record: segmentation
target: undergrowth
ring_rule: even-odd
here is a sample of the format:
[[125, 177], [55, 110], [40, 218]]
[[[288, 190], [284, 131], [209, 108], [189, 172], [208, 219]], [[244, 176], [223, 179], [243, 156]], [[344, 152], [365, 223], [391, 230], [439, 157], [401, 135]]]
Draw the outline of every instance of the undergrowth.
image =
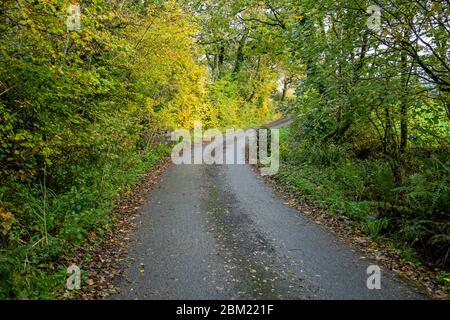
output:
[[89, 168], [80, 166], [76, 181], [66, 192], [60, 193], [44, 188], [42, 183], [25, 185], [11, 181], [2, 185], [0, 191], [0, 200], [3, 204], [14, 203], [14, 215], [0, 208], [2, 217], [10, 217], [3, 220], [1, 237], [2, 247], [0, 254], [0, 299], [16, 298], [21, 299], [52, 299], [57, 297], [65, 290], [67, 266], [58, 263], [62, 257], [70, 256], [88, 237], [90, 241], [99, 241], [111, 225], [111, 213], [119, 196], [129, 191], [137, 183], [144, 172], [149, 170], [169, 152], [169, 147], [162, 144], [143, 153], [131, 153], [121, 158], [115, 157], [99, 166]]
[[[444, 155], [435, 154], [425, 161], [410, 165], [404, 179], [401, 183], [395, 181], [389, 164], [376, 157], [361, 159], [352, 153], [351, 148], [344, 145], [319, 145], [307, 140], [302, 141], [294, 136], [290, 127], [281, 128], [280, 144], [281, 164], [276, 179], [295, 195], [324, 209], [333, 215], [343, 215], [349, 218], [351, 222], [369, 235], [372, 239], [386, 241], [398, 248], [403, 258], [417, 266], [425, 264], [448, 272], [450, 243], [450, 220], [448, 206], [450, 199], [450, 181], [448, 169], [449, 162]], [[448, 273], [443, 272], [442, 279], [448, 279]]]

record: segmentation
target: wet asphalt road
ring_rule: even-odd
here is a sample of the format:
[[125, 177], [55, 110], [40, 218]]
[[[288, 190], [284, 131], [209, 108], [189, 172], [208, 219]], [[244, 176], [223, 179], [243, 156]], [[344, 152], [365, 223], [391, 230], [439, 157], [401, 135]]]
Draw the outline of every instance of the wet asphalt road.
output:
[[423, 299], [412, 287], [387, 270], [381, 269], [381, 290], [369, 290], [366, 285], [367, 277], [366, 270], [370, 262], [360, 259], [363, 254], [359, 253], [340, 241], [328, 231], [309, 221], [297, 210], [287, 205], [246, 165], [171, 165], [165, 173], [156, 188], [148, 194], [148, 202], [141, 210], [127, 261], [124, 274], [117, 282], [122, 291], [112, 299]]

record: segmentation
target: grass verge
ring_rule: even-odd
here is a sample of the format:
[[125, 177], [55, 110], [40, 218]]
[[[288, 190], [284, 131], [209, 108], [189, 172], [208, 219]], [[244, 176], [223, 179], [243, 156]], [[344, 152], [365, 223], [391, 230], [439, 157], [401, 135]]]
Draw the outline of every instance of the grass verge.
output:
[[[170, 147], [162, 144], [143, 153], [135, 153], [106, 161], [103, 166], [82, 172], [77, 177], [78, 183], [66, 192], [57, 194], [49, 190], [44, 190], [41, 186], [10, 183], [2, 186], [0, 192], [14, 198], [18, 211], [36, 219], [26, 225], [15, 223], [9, 228], [8, 245], [4, 245], [0, 252], [0, 299], [55, 299], [61, 297], [66, 288], [67, 268], [66, 262], [74, 256], [84, 243], [99, 244], [114, 224], [112, 213], [120, 198], [128, 193], [140, 180], [145, 172], [150, 170], [170, 152]], [[83, 258], [87, 261], [92, 258], [88, 255]], [[28, 233], [30, 237], [24, 238], [23, 233]], [[81, 274], [84, 279], [87, 274]]]

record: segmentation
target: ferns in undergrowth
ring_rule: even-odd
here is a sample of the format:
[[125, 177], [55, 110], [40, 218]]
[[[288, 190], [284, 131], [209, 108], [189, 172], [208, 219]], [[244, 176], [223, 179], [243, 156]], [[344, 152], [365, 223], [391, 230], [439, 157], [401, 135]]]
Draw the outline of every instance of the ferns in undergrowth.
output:
[[431, 263], [448, 268], [450, 255], [450, 176], [449, 172], [450, 162], [445, 156], [445, 152], [438, 150], [425, 153], [419, 150], [412, 150], [402, 168], [404, 179], [397, 181], [390, 165], [386, 159], [375, 152], [361, 160], [349, 144], [321, 144], [299, 134], [302, 123], [295, 123], [292, 127], [283, 130], [281, 146], [282, 168], [278, 178], [288, 184], [303, 197], [335, 213], [348, 216], [357, 223], [374, 239], [391, 239], [406, 252], [411, 252], [404, 257], [416, 260], [417, 255], [422, 256], [422, 262]]

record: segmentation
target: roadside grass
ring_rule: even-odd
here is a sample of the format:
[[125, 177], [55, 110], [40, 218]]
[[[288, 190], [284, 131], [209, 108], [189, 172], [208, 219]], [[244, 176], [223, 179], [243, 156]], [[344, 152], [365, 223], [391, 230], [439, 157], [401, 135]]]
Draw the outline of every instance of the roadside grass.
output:
[[[306, 143], [300, 144], [293, 136], [289, 126], [280, 129], [280, 170], [274, 178], [288, 191], [302, 201], [313, 204], [325, 210], [331, 215], [348, 217], [350, 223], [367, 234], [371, 239], [384, 242], [398, 251], [404, 260], [417, 267], [431, 264], [422, 243], [437, 244], [433, 249], [440, 250], [436, 241], [446, 234], [445, 213], [443, 220], [430, 221], [430, 210], [440, 210], [440, 202], [445, 203], [446, 189], [441, 187], [446, 174], [432, 176], [436, 180], [428, 179], [416, 183], [414, 179], [423, 173], [415, 173], [400, 187], [394, 183], [394, 179], [387, 164], [375, 159], [358, 159], [341, 146], [316, 146]], [[440, 275], [440, 282], [448, 287], [448, 272], [445, 260], [431, 265]], [[429, 199], [435, 200], [427, 207]], [[445, 250], [445, 242], [441, 246]]]
[[[307, 161], [300, 163], [291, 160], [287, 154], [291, 149], [287, 141], [289, 133], [289, 127], [284, 127], [280, 129], [280, 154], [281, 158], [280, 169], [275, 178], [286, 186], [292, 193], [300, 197], [304, 200], [312, 202], [321, 208], [326, 209], [331, 215], [344, 214], [353, 220], [361, 223], [371, 211], [371, 201], [360, 200], [362, 191], [360, 187], [362, 183], [358, 179], [357, 173], [355, 168], [349, 165], [337, 169], [332, 167], [322, 166], [317, 166]], [[346, 170], [352, 170], [350, 177], [343, 172]], [[378, 236], [374, 229], [373, 236]]]
[[[80, 244], [88, 239], [92, 242], [100, 241], [112, 224], [111, 213], [120, 196], [126, 194], [140, 179], [143, 173], [151, 169], [170, 152], [170, 147], [162, 144], [155, 148], [149, 149], [143, 153], [134, 152], [107, 161], [100, 167], [93, 167], [86, 171], [87, 166], [80, 164], [80, 170], [77, 175], [77, 183], [66, 192], [57, 194], [49, 190], [44, 190], [41, 185], [26, 185], [11, 182], [1, 187], [0, 196], [13, 195], [17, 208], [15, 215], [29, 218], [20, 224], [14, 223], [8, 233], [8, 246], [4, 246], [0, 252], [0, 299], [54, 299], [61, 296], [65, 289], [67, 276], [67, 266], [61, 263], [62, 259], [67, 260], [75, 253]], [[28, 241], [23, 242], [24, 233], [29, 234]], [[88, 255], [84, 259], [91, 259]]]

